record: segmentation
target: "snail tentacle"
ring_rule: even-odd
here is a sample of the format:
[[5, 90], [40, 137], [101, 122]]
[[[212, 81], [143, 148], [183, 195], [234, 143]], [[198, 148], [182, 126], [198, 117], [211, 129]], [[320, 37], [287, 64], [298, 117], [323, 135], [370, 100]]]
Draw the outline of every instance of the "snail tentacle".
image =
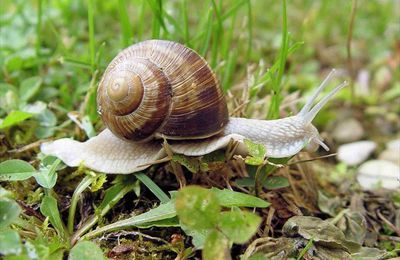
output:
[[328, 75], [325, 78], [321, 84], [317, 88], [313, 94], [307, 101], [306, 103], [298, 114], [299, 115], [303, 116], [307, 114], [309, 112], [313, 105], [316, 99], [323, 90], [327, 87], [329, 82], [331, 81], [334, 76], [336, 72], [336, 69], [332, 69]]

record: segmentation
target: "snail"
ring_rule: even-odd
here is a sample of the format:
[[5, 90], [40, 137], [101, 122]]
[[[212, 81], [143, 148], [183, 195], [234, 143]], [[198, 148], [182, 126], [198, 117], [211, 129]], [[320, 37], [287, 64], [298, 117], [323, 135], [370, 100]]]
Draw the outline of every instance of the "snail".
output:
[[108, 66], [99, 84], [97, 96], [98, 111], [107, 128], [98, 135], [84, 142], [80, 142], [65, 138], [42, 144], [41, 149], [42, 153], [58, 157], [69, 166], [78, 166], [83, 163], [87, 167], [100, 172], [126, 174], [143, 170], [154, 162], [165, 157], [166, 153], [162, 144], [162, 139], [173, 139], [169, 145], [172, 152], [191, 156], [201, 156], [225, 147], [233, 140], [239, 143], [236, 151], [246, 154], [244, 138], [264, 145], [266, 149], [266, 157], [280, 158], [293, 156], [306, 146], [315, 148], [321, 145], [324, 149], [329, 150], [320, 136], [318, 131], [312, 124], [312, 120], [327, 102], [341, 89], [348, 84], [344, 82], [337, 86], [313, 107], [313, 103], [336, 72], [331, 71], [297, 115], [275, 120], [263, 120], [229, 117], [225, 99], [216, 76], [205, 60], [193, 50], [175, 42], [160, 40], [148, 40], [129, 47], [120, 52]]

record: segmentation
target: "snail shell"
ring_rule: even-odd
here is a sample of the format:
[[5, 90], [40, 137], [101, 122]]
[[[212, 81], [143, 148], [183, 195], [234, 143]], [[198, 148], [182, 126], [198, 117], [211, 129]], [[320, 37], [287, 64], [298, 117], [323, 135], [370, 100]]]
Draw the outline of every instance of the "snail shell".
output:
[[229, 118], [226, 102], [217, 78], [205, 60], [194, 51], [178, 43], [162, 40], [149, 40], [131, 46], [119, 53], [108, 66], [99, 84], [97, 96], [98, 111], [107, 127], [117, 136], [127, 140], [142, 141], [161, 136], [171, 139], [190, 139], [205, 138], [216, 134], [222, 131], [228, 122]]

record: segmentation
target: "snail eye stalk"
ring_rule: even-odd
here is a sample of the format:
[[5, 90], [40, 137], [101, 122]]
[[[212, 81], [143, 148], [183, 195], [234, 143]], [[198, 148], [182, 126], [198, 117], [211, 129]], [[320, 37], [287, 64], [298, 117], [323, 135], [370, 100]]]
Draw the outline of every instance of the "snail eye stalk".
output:
[[314, 93], [309, 99], [301, 110], [298, 114], [298, 116], [302, 117], [306, 122], [311, 123], [312, 121], [318, 113], [329, 100], [339, 91], [343, 88], [348, 85], [348, 81], [345, 81], [337, 86], [330, 92], [320, 101], [313, 107], [312, 105], [321, 92], [328, 86], [328, 84], [333, 78], [337, 70], [333, 69], [331, 71]]

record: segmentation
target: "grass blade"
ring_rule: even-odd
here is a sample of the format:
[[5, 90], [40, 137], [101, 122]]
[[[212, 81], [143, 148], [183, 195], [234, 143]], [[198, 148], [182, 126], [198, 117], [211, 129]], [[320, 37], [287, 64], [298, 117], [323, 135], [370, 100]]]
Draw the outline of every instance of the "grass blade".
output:
[[47, 195], [43, 198], [43, 199], [40, 206], [40, 212], [45, 216], [49, 218], [50, 222], [56, 230], [59, 235], [64, 238], [68, 236], [67, 232], [64, 227], [58, 207], [57, 202], [57, 201], [54, 197]]
[[167, 34], [168, 35], [169, 33], [167, 28], [165, 25], [163, 17], [164, 13], [163, 12], [162, 1], [160, 0], [150, 0], [146, 2], [150, 5], [150, 6], [154, 16], [153, 20], [152, 37], [156, 39], [156, 38], [160, 38], [161, 31], [161, 27]]
[[136, 184], [131, 178], [122, 182], [118, 182], [106, 190], [103, 200], [97, 208], [96, 213], [91, 216], [73, 235], [71, 239], [73, 245], [83, 234], [84, 234], [98, 222], [101, 217], [105, 216], [110, 209], [123, 198], [126, 194], [134, 189]]
[[210, 63], [212, 68], [216, 69], [218, 58], [218, 52], [220, 45], [220, 40], [222, 32], [223, 21], [221, 17], [220, 11], [218, 6], [216, 5], [215, 0], [211, 0], [214, 13], [215, 13], [216, 19], [216, 23], [213, 27], [213, 39], [211, 49], [211, 61]]
[[281, 46], [279, 54], [279, 65], [277, 69], [277, 72], [273, 78], [272, 93], [272, 97], [267, 116], [267, 118], [271, 119], [275, 119], [279, 117], [279, 108], [280, 104], [283, 99], [281, 95], [281, 84], [283, 75], [285, 68], [286, 60], [288, 52], [288, 40], [287, 19], [286, 4], [286, 0], [282, 0], [282, 33]]
[[207, 17], [208, 16], [207, 20], [206, 31], [204, 39], [201, 41], [205, 43], [204, 44], [201, 49], [200, 54], [204, 57], [205, 57], [208, 50], [210, 44], [210, 40], [212, 35], [213, 21], [213, 10], [210, 6]]
[[90, 184], [96, 179], [91, 176], [88, 175], [80, 182], [74, 191], [73, 195], [71, 199], [71, 205], [69, 209], [68, 221], [67, 226], [69, 232], [72, 233], [73, 231], [74, 222], [76, 209], [77, 204], [80, 196], [85, 189], [90, 186]]
[[148, 176], [143, 173], [136, 173], [135, 176], [159, 199], [161, 203], [165, 203], [169, 201], [170, 201], [170, 199], [167, 194], [166, 194], [160, 189], [158, 185], [153, 182]]
[[90, 58], [90, 62], [92, 70], [92, 73], [95, 69], [95, 50], [94, 31], [94, 4], [93, 0], [88, 0], [88, 17], [89, 37], [89, 42]]
[[175, 203], [174, 201], [169, 201], [168, 203], [159, 205], [159, 206], [144, 213], [130, 218], [115, 222], [90, 232], [84, 236], [84, 239], [89, 239], [99, 235], [103, 233], [118, 230], [134, 227], [144, 226], [148, 223], [171, 219], [176, 216]]
[[252, 43], [253, 35], [253, 26], [252, 17], [251, 1], [249, 0], [247, 2], [247, 7], [248, 15], [247, 13], [248, 19], [248, 25], [247, 23], [248, 31], [248, 43], [247, 56], [247, 60], [249, 60], [251, 56], [252, 52], [252, 48], [253, 42]]
[[181, 13], [183, 17], [183, 35], [184, 41], [186, 44], [186, 45], [190, 47], [191, 46], [190, 43], [189, 24], [188, 15], [187, 0], [182, 0], [181, 9]]
[[118, 5], [119, 17], [122, 31], [123, 41], [123, 46], [125, 47], [131, 44], [131, 41], [133, 37], [133, 34], [131, 29], [131, 25], [129, 19], [129, 17], [127, 11], [128, 11], [125, 0], [118, 0]]
[[36, 43], [35, 45], [36, 49], [36, 53], [37, 57], [40, 57], [41, 53], [40, 54], [41, 46], [41, 37], [42, 19], [42, 0], [38, 0], [38, 13], [37, 17], [36, 34]]

